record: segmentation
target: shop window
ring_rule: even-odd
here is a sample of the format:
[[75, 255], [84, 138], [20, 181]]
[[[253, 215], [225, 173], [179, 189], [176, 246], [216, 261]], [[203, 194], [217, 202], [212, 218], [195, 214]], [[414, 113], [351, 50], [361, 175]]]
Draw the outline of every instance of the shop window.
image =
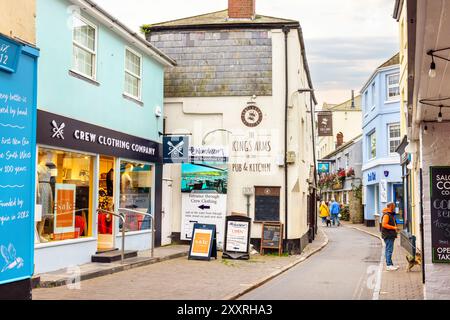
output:
[[140, 100], [141, 98], [141, 84], [142, 62], [142, 57], [136, 53], [131, 50], [127, 48], [126, 50], [125, 65], [125, 94], [130, 96], [133, 98]]
[[96, 76], [96, 57], [97, 45], [96, 41], [97, 35], [97, 30], [95, 26], [83, 18], [74, 16], [73, 20], [73, 71], [74, 71], [94, 80]]
[[92, 201], [91, 196], [94, 158], [84, 154], [41, 148], [39, 148], [38, 155], [37, 178], [37, 191], [36, 222], [37, 240], [41, 243], [53, 241], [72, 239], [91, 236], [92, 232], [91, 220], [92, 210]]
[[[149, 216], [141, 213], [152, 213], [152, 201], [153, 173], [152, 166], [148, 164], [144, 164], [125, 161], [121, 161], [120, 168], [120, 211], [126, 214], [125, 231], [138, 231], [150, 229], [151, 220]], [[123, 224], [120, 223], [119, 226], [122, 231]]]

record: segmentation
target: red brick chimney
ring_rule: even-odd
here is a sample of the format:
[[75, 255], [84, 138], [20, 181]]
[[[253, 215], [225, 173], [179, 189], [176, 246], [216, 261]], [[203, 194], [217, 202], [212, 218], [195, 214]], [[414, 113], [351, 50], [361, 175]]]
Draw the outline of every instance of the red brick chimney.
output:
[[256, 3], [255, 5], [256, 0], [228, 0], [228, 17], [231, 19], [254, 19], [256, 13], [255, 9]]
[[336, 148], [337, 148], [343, 145], [344, 141], [344, 136], [342, 132], [339, 132], [336, 137]]

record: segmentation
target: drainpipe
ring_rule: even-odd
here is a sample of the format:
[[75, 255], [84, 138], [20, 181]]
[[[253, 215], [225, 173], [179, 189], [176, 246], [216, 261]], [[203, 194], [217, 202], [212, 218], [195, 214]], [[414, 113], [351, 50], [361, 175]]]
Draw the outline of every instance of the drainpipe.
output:
[[285, 215], [285, 227], [284, 236], [286, 245], [286, 249], [289, 253], [288, 236], [288, 164], [287, 162], [288, 144], [287, 140], [288, 136], [288, 111], [289, 89], [288, 66], [288, 36], [290, 29], [285, 26], [283, 30], [285, 41], [285, 115], [284, 138], [284, 185], [284, 193]]

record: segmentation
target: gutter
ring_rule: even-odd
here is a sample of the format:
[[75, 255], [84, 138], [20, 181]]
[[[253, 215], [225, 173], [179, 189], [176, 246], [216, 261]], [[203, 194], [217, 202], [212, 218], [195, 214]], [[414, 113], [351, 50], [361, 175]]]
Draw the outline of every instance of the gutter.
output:
[[285, 103], [284, 136], [284, 191], [285, 217], [285, 234], [284, 236], [287, 250], [289, 253], [288, 234], [288, 165], [287, 161], [288, 145], [287, 141], [288, 137], [288, 128], [289, 92], [289, 78], [288, 73], [289, 69], [288, 62], [288, 35], [290, 31], [290, 28], [286, 26], [287, 27], [283, 27], [283, 31], [285, 40]]
[[140, 37], [138, 33], [133, 31], [126, 26], [116, 18], [114, 17], [101, 7], [91, 0], [69, 0], [73, 3], [79, 6], [90, 14], [97, 17], [97, 19], [101, 20], [105, 23], [109, 22], [115, 24], [119, 29], [119, 30], [124, 32], [124, 38], [134, 44], [137, 41], [139, 45], [145, 48], [148, 54], [164, 65], [171, 67], [177, 65], [176, 61], [171, 58], [147, 41], [141, 37]]

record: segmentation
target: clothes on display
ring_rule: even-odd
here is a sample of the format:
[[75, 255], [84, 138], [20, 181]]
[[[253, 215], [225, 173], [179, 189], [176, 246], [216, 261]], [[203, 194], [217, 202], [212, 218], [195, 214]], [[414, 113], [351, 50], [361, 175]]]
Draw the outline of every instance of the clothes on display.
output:
[[114, 169], [111, 168], [107, 174], [106, 177], [106, 181], [107, 195], [111, 197], [112, 195], [113, 197], [113, 189], [114, 173]]

